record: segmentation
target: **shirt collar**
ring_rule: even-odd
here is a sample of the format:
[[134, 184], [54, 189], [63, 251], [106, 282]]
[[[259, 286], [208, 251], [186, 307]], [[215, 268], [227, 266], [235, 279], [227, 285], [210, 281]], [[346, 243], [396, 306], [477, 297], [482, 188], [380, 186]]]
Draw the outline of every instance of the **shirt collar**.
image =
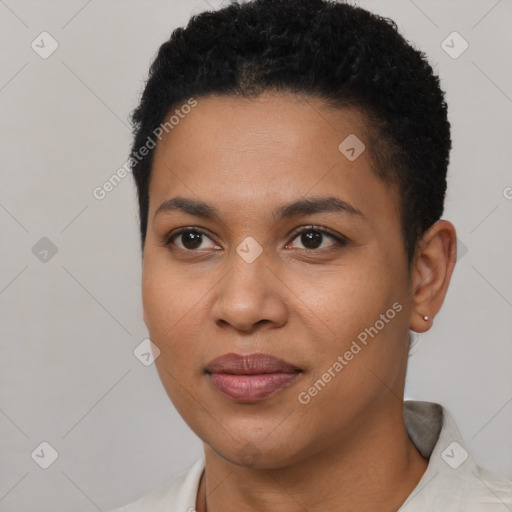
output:
[[[444, 407], [436, 403], [422, 401], [406, 400], [403, 406], [404, 423], [409, 437], [423, 457], [429, 459], [428, 467], [415, 488], [397, 512], [425, 512], [435, 510], [447, 510], [460, 512], [487, 511], [506, 512], [512, 509], [512, 483], [507, 480], [476, 465], [452, 417]], [[195, 509], [196, 500], [199, 484], [205, 465], [204, 453], [184, 475], [177, 481], [173, 491], [172, 510], [190, 511]], [[158, 507], [154, 512], [162, 512], [170, 510], [170, 501], [164, 500], [162, 507]]]

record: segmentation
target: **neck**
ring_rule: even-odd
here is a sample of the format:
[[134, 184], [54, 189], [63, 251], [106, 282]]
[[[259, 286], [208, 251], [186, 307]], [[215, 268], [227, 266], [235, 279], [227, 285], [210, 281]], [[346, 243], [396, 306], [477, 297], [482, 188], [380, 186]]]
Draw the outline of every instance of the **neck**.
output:
[[427, 468], [428, 462], [419, 453], [409, 438], [403, 420], [403, 403], [395, 398], [393, 406], [383, 407], [379, 413], [372, 412], [371, 417], [362, 419], [351, 433], [333, 441], [329, 448], [288, 466], [262, 469], [257, 467], [248, 468], [233, 464], [220, 456], [205, 444], [205, 470], [200, 482], [196, 505], [197, 512], [248, 512], [277, 509], [283, 512], [295, 512], [299, 510], [322, 510], [326, 512], [342, 512], [356, 510], [360, 512], [387, 511], [392, 512], [397, 511], [416, 486]]

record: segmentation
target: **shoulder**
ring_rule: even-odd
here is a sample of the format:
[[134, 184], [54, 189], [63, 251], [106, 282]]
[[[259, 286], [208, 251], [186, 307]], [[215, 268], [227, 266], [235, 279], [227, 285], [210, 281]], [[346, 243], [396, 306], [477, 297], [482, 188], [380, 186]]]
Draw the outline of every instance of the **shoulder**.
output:
[[400, 509], [400, 512], [424, 512], [433, 510], [445, 512], [503, 512], [512, 511], [512, 481], [477, 464], [469, 448], [466, 444], [453, 418], [445, 407], [435, 403], [414, 401], [407, 401], [404, 405], [404, 418], [409, 436], [422, 456], [429, 460], [427, 469], [416, 487]]
[[468, 512], [487, 512], [512, 510], [512, 481], [485, 468], [477, 465], [468, 484], [468, 489], [469, 494], [472, 498], [468, 508]]

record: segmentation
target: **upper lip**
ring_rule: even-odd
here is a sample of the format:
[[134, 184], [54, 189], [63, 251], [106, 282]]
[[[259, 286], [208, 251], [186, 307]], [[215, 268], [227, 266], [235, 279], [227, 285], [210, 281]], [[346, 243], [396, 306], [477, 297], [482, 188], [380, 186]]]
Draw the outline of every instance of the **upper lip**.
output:
[[209, 373], [223, 373], [243, 375], [274, 373], [294, 373], [302, 370], [295, 366], [271, 355], [262, 353], [257, 353], [245, 355], [241, 355], [234, 353], [229, 353], [218, 357], [209, 362], [205, 369]]

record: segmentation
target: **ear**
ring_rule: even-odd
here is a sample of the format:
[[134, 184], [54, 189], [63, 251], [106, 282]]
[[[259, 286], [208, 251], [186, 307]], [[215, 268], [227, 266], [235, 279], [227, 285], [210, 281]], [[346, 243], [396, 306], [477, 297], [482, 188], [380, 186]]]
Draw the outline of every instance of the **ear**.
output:
[[[413, 307], [410, 320], [410, 329], [419, 333], [427, 331], [432, 325], [434, 316], [439, 312], [447, 292], [456, 260], [456, 232], [454, 227], [449, 221], [439, 220], [429, 228], [420, 241], [416, 250], [412, 272], [412, 281]], [[423, 318], [427, 316], [427, 321]]]

